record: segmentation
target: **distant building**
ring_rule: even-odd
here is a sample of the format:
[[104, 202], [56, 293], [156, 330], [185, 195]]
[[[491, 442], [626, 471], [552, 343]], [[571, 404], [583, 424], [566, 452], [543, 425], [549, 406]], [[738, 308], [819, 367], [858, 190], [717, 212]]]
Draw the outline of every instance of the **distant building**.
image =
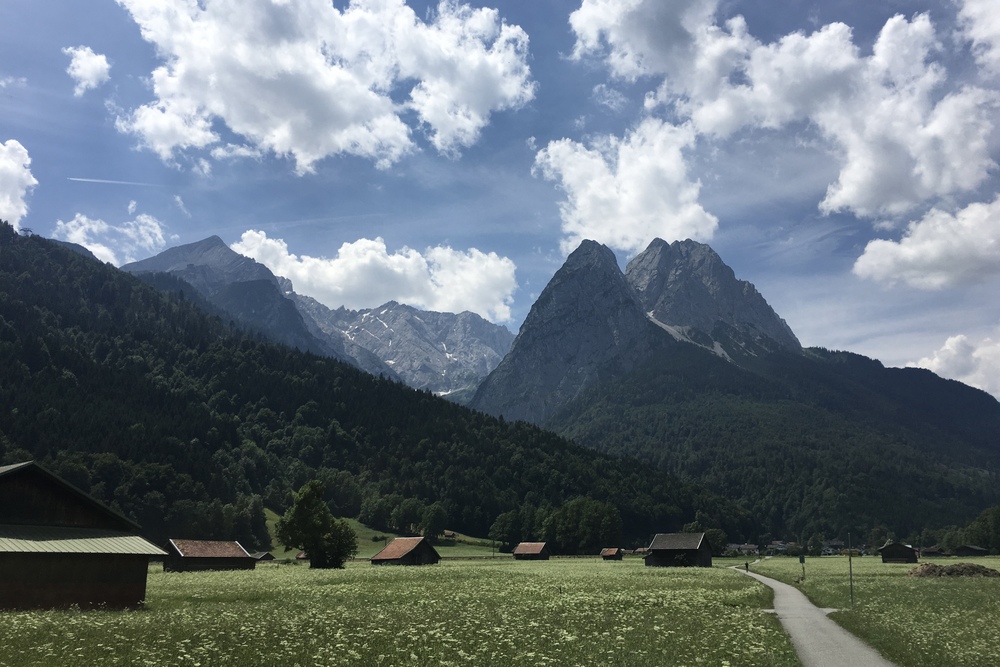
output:
[[989, 551], [984, 548], [972, 545], [962, 545], [955, 548], [953, 552], [955, 556], [964, 557], [976, 557], [989, 555]]
[[549, 560], [551, 553], [546, 542], [522, 542], [517, 545], [513, 551], [514, 558], [518, 560]]
[[246, 551], [238, 541], [219, 541], [170, 539], [167, 550], [168, 555], [164, 562], [164, 572], [202, 571], [207, 570], [249, 570], [255, 568], [257, 560]]
[[601, 558], [604, 560], [615, 560], [619, 561], [623, 559], [624, 552], [620, 547], [604, 548], [600, 553]]
[[145, 599], [149, 557], [166, 555], [164, 551], [140, 536], [138, 525], [34, 462], [0, 466], [0, 609], [64, 608], [69, 606], [123, 608], [140, 607]]
[[883, 563], [914, 563], [918, 562], [917, 552], [912, 546], [889, 540], [878, 550], [881, 555]]
[[655, 535], [650, 545], [648, 554], [645, 558], [645, 565], [650, 566], [669, 567], [673, 566], [684, 567], [712, 567], [712, 555], [710, 547], [704, 533], [670, 533]]
[[269, 552], [257, 552], [250, 555], [258, 562], [263, 561], [272, 561], [276, 558]]
[[440, 555], [425, 537], [397, 537], [371, 558], [371, 564], [376, 565], [418, 565], [435, 564], [440, 561]]

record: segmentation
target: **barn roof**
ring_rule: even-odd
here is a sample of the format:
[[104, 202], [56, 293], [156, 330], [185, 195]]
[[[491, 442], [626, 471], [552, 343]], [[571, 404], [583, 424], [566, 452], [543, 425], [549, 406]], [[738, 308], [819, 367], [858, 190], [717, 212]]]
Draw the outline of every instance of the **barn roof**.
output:
[[114, 554], [160, 556], [167, 555], [165, 551], [139, 536], [118, 531], [95, 529], [43, 526], [11, 525], [0, 525], [0, 552], [11, 553], [66, 553], [89, 554]]
[[138, 524], [119, 512], [109, 507], [89, 494], [63, 479], [32, 460], [14, 464], [0, 466], [0, 478], [24, 470], [32, 470], [54, 481], [67, 489], [85, 503], [112, 517], [138, 532], [142, 529]]
[[198, 540], [170, 539], [170, 543], [181, 557], [210, 558], [251, 558], [250, 554], [236, 541], [218, 541]]
[[601, 550], [600, 555], [603, 556], [612, 556], [616, 555], [621, 552], [621, 549], [617, 547], [613, 547], [609, 548], [605, 548]]
[[395, 560], [403, 557], [418, 547], [421, 542], [425, 541], [425, 537], [397, 537], [371, 558], [372, 561], [383, 560]]
[[667, 534], [656, 534], [651, 542], [649, 550], [695, 550], [700, 549], [705, 536], [705, 533], [669, 533]]
[[516, 556], [522, 554], [526, 555], [541, 554], [547, 547], [547, 542], [520, 542], [515, 548], [513, 552]]

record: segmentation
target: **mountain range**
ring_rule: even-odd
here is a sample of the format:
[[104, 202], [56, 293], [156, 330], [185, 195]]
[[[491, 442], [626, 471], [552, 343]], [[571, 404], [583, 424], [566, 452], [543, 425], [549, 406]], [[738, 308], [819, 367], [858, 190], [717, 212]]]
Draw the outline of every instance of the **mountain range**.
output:
[[290, 280], [274, 275], [267, 267], [230, 249], [219, 237], [214, 236], [195, 243], [174, 247], [150, 258], [124, 265], [122, 269], [154, 283], [158, 274], [168, 274], [187, 283], [221, 313], [248, 328], [262, 333], [276, 342], [346, 362], [368, 372], [404, 382], [411, 387], [445, 395], [469, 395], [509, 350], [513, 335], [503, 326], [495, 325], [470, 311], [456, 314], [425, 311], [394, 302], [361, 311], [328, 308], [315, 299], [296, 293]]

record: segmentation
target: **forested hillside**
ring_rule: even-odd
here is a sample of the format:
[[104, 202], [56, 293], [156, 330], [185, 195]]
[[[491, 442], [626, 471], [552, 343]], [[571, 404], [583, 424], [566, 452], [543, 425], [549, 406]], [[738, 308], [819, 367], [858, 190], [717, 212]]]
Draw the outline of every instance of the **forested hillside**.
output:
[[922, 529], [963, 524], [1000, 499], [1000, 414], [996, 399], [983, 392], [919, 369], [887, 369], [877, 362], [854, 354], [817, 349], [760, 356], [748, 371], [691, 345], [666, 341], [663, 349], [632, 373], [621, 375], [575, 401], [545, 424], [562, 435], [606, 453], [638, 457], [671, 474], [706, 486], [742, 503], [760, 522], [762, 534], [803, 538], [844, 534], [867, 535], [875, 528], [902, 536], [918, 534]]
[[[619, 519], [626, 540], [643, 543], [651, 532], [675, 530], [698, 517], [703, 526], [723, 528], [735, 540], [752, 532], [747, 515], [720, 498], [628, 460], [618, 460], [586, 450], [534, 426], [495, 419], [334, 361], [265, 342], [199, 309], [179, 281], [175, 293], [162, 293], [129, 275], [39, 237], [19, 235], [3, 222], [0, 232], [0, 456], [3, 464], [34, 458], [69, 481], [138, 521], [151, 537], [239, 538], [249, 547], [265, 547], [264, 505], [281, 512], [289, 504], [291, 492], [313, 477], [327, 482], [327, 498], [337, 515], [361, 517], [377, 527], [413, 529], [426, 509], [439, 502], [451, 528], [484, 536], [502, 512], [534, 511], [541, 527], [551, 531], [582, 505], [568, 502], [584, 495], [598, 502], [583, 505], [615, 516], [594, 518]], [[560, 538], [567, 548], [584, 540], [564, 525]]]

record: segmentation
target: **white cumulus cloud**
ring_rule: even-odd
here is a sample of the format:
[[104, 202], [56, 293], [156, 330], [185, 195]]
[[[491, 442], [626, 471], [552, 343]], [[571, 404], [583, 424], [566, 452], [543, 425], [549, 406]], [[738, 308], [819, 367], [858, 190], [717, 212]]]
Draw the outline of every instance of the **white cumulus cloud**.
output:
[[567, 139], [552, 142], [536, 155], [534, 171], [549, 180], [557, 181], [568, 197], [560, 206], [564, 237], [562, 248], [567, 253], [576, 248], [582, 240], [589, 239], [629, 252], [640, 252], [654, 236], [670, 240], [689, 238], [709, 240], [717, 227], [719, 221], [698, 204], [700, 184], [689, 179], [682, 151], [693, 146], [695, 135], [690, 125], [675, 126], [649, 117], [623, 139], [611, 136], [601, 138], [589, 146]]
[[941, 348], [928, 357], [923, 358], [907, 366], [926, 368], [944, 377], [960, 381], [988, 392], [1000, 399], [1000, 331], [997, 340], [987, 337], [975, 343], [964, 335], [949, 337]]
[[[124, 222], [119, 225], [112, 225], [102, 220], [90, 218], [78, 212], [70, 221], [58, 220], [53, 234], [54, 238], [78, 244], [88, 249], [101, 260], [117, 266], [141, 259], [140, 254], [149, 255], [164, 249], [165, 241], [162, 224], [155, 217], [145, 214], [139, 214], [132, 220]], [[129, 204], [130, 213], [135, 209]]]
[[495, 322], [509, 321], [513, 294], [516, 288], [515, 265], [510, 259], [473, 248], [465, 251], [444, 247], [427, 248], [423, 253], [405, 247], [396, 252], [389, 252], [383, 238], [363, 239], [342, 245], [336, 257], [326, 258], [292, 254], [283, 240], [268, 238], [265, 232], [250, 230], [242, 235], [241, 240], [231, 246], [233, 250], [265, 265], [273, 272], [291, 280], [297, 292], [314, 298], [331, 308], [344, 307], [358, 309], [374, 307], [391, 300], [428, 310], [447, 312], [471, 311]]
[[960, 24], [966, 37], [972, 42], [975, 56], [978, 63], [985, 71], [993, 75], [1000, 76], [1000, 13], [994, 0], [959, 0], [960, 9], [959, 14]]
[[[134, 135], [167, 162], [180, 150], [217, 148], [216, 157], [251, 155], [257, 150], [293, 158], [300, 173], [311, 171], [315, 162], [330, 155], [349, 154], [364, 157], [385, 168], [416, 148], [411, 133], [422, 130], [436, 150], [451, 156], [475, 142], [495, 111], [518, 108], [534, 97], [528, 62], [528, 35], [519, 27], [506, 24], [494, 8], [472, 8], [455, 0], [443, 0], [424, 22], [401, 0], [356, 0], [336, 6], [327, 0], [276, 2], [269, 0], [216, 0], [207, 4], [181, 0], [118, 0], [139, 24], [144, 39], [155, 45], [164, 62], [150, 76], [156, 99], [118, 118], [117, 129]], [[238, 149], [224, 144], [214, 127], [220, 121], [244, 140]]]
[[902, 283], [925, 289], [935, 289], [979, 282], [1000, 275], [1000, 195], [990, 203], [974, 203], [954, 214], [934, 209], [919, 220], [911, 222], [899, 241], [877, 239], [869, 242], [853, 268], [855, 275], [889, 284]]
[[10, 223], [15, 229], [19, 229], [19, 222], [27, 213], [28, 209], [26, 199], [28, 192], [38, 183], [31, 173], [30, 168], [31, 160], [27, 150], [16, 140], [10, 139], [4, 143], [0, 143], [0, 219]]
[[662, 108], [688, 119], [699, 133], [723, 139], [744, 128], [783, 129], [794, 123], [809, 123], [825, 138], [842, 169], [819, 206], [824, 212], [849, 211], [862, 217], [899, 216], [932, 199], [974, 190], [996, 166], [989, 152], [1000, 96], [994, 91], [972, 86], [948, 88], [946, 71], [937, 58], [942, 49], [929, 15], [893, 16], [884, 25], [869, 55], [854, 42], [852, 28], [842, 23], [829, 24], [809, 34], [794, 32], [767, 45], [750, 35], [745, 21], [739, 15], [717, 25], [717, 0], [585, 0], [570, 21], [576, 35], [574, 57], [602, 57], [612, 75], [632, 80], [647, 79], [655, 86], [646, 99], [650, 113]]
[[62, 52], [71, 57], [71, 62], [66, 71], [76, 83], [73, 94], [78, 97], [82, 96], [87, 90], [96, 88], [110, 79], [110, 65], [105, 55], [95, 53], [89, 46], [65, 47]]

